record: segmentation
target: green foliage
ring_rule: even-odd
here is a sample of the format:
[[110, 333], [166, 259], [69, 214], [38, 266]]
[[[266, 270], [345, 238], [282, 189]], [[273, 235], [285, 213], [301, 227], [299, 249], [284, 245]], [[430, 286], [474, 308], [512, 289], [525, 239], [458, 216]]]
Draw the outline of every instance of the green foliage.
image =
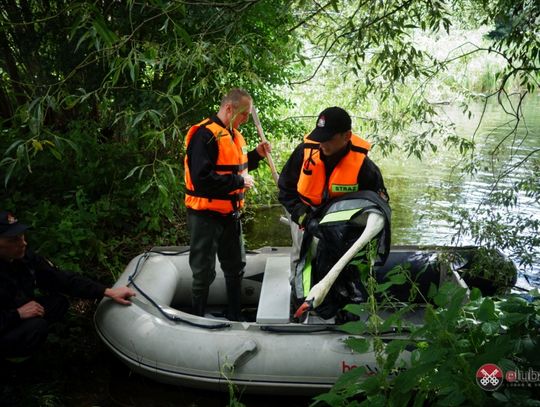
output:
[[492, 286], [497, 287], [497, 294], [504, 294], [508, 288], [514, 286], [516, 277], [516, 270], [514, 264], [509, 260], [503, 257], [494, 249], [489, 249], [486, 247], [480, 247], [475, 253], [467, 270], [463, 272], [463, 277], [466, 281], [471, 278], [478, 278], [489, 281]]
[[[35, 227], [29, 238], [44, 253], [54, 257], [60, 266], [75, 269], [113, 269], [113, 273], [143, 246], [186, 243], [183, 197], [183, 137], [189, 126], [214, 112], [223, 93], [232, 87], [243, 87], [252, 93], [264, 126], [280, 133], [294, 133], [294, 124], [282, 120], [278, 112], [286, 103], [274, 86], [286, 83], [296, 70], [295, 64], [289, 62], [300, 44], [297, 37], [281, 33], [280, 28], [295, 21], [288, 9], [274, 2], [243, 2], [216, 5], [153, 2], [147, 3], [105, 1], [98, 3], [84, 1], [18, 2], [9, 0], [0, 14], [0, 40], [3, 56], [0, 60], [0, 118], [2, 125], [0, 166], [4, 193], [0, 199], [0, 207], [14, 210], [19, 217]], [[275, 201], [270, 184], [259, 182], [261, 202]], [[252, 147], [258, 140], [254, 127], [248, 126], [245, 133]], [[261, 174], [266, 177], [266, 168], [262, 165]]]
[[[530, 93], [537, 90], [540, 82], [540, 44], [537, 27], [540, 10], [537, 2], [531, 0], [513, 1], [460, 0], [451, 2], [395, 1], [359, 2], [335, 1], [313, 8], [313, 13], [298, 29], [304, 32], [310, 44], [304, 56], [312, 74], [298, 82], [297, 98], [302, 110], [312, 115], [320, 111], [320, 99], [310, 97], [321, 89], [326, 89], [324, 100], [326, 105], [337, 104], [352, 111], [354, 129], [374, 143], [374, 151], [400, 159], [407, 157], [436, 160], [443, 149], [452, 149], [459, 158], [454, 171], [466, 180], [484, 175], [483, 182], [491, 184], [491, 192], [498, 192], [509, 178], [523, 179], [527, 173], [537, 174], [538, 143], [531, 142], [532, 137], [523, 116], [523, 105]], [[523, 195], [540, 190], [537, 175], [534, 182], [527, 182], [527, 190], [520, 181], [511, 187], [518, 203], [508, 207], [508, 213], [493, 211], [492, 200], [487, 198], [478, 208], [463, 209], [462, 202], [451, 218], [459, 232], [455, 239], [471, 238], [480, 244], [502, 247], [523, 265], [536, 264], [539, 254], [535, 236], [539, 235], [539, 224], [535, 218], [514, 210], [521, 204], [529, 205], [531, 201], [523, 201]], [[485, 141], [479, 131], [485, 115], [479, 117], [476, 131], [459, 136], [447, 117], [447, 106], [461, 106], [464, 116], [472, 117], [471, 105], [480, 102], [487, 106], [489, 101], [500, 104], [505, 121], [509, 123], [507, 135], [499, 142], [496, 131], [485, 135], [485, 139], [496, 144], [488, 163], [477, 151]], [[529, 143], [533, 146], [522, 159], [517, 160], [519, 147]]]
[[[263, 126], [274, 146], [276, 166], [280, 168], [322, 107], [336, 103], [352, 110], [360, 133], [368, 134], [383, 154], [399, 151], [404, 155], [420, 158], [449, 146], [459, 152], [464, 172], [473, 176], [487, 169], [475, 154], [475, 134], [460, 138], [440, 118], [437, 103], [461, 103], [465, 114], [470, 114], [469, 103], [479, 97], [497, 97], [516, 124], [505, 139], [492, 150], [495, 162], [506, 145], [520, 145], [515, 132], [522, 118], [521, 106], [526, 94], [539, 88], [540, 50], [537, 26], [540, 7], [534, 0], [383, 1], [361, 2], [334, 0], [321, 4], [303, 0], [213, 2], [24, 1], [4, 0], [0, 14], [0, 175], [3, 187], [0, 209], [8, 208], [34, 227], [29, 236], [34, 246], [55, 259], [60, 266], [112, 278], [142, 246], [186, 242], [183, 201], [183, 137], [190, 125], [214, 112], [223, 93], [233, 86], [245, 87], [253, 95]], [[411, 367], [406, 375], [395, 378], [396, 364], [407, 342], [375, 343], [382, 370], [359, 385], [356, 380], [362, 371], [352, 371], [326, 399], [337, 406], [361, 393], [371, 405], [440, 403], [521, 402], [524, 392], [506, 390], [487, 397], [464, 374], [479, 363], [464, 366], [465, 356], [494, 361], [503, 349], [513, 358], [524, 357], [537, 342], [538, 300], [525, 305], [516, 297], [495, 301], [477, 297], [465, 308], [461, 307], [462, 292], [444, 288], [431, 298], [438, 308], [427, 305], [424, 331], [417, 331]], [[469, 233], [480, 243], [513, 251], [523, 264], [533, 264], [538, 257], [540, 222], [516, 211], [522, 196], [539, 203], [537, 147], [524, 160], [493, 174], [493, 192], [483, 207], [456, 211], [455, 226], [462, 234]], [[423, 35], [438, 39], [458, 28], [476, 29], [483, 24], [491, 30], [483, 43], [459, 46], [442, 56], [421, 46]], [[350, 311], [373, 313], [367, 324], [353, 329], [380, 332], [399, 323], [407, 308], [394, 309], [393, 317], [385, 320], [376, 314], [382, 305], [372, 301], [367, 309]], [[275, 202], [275, 191], [267, 166], [261, 163], [256, 190], [249, 193], [248, 203], [263, 204]], [[385, 289], [376, 286], [368, 266], [364, 275], [374, 299], [376, 293], [385, 306], [395, 307], [384, 294], [393, 284], [414, 283], [405, 269], [395, 271]], [[304, 84], [306, 102], [298, 109], [283, 96]], [[470, 63], [489, 57], [489, 65], [470, 80]], [[252, 148], [258, 143], [255, 128], [248, 124], [243, 130]], [[518, 173], [519, 181], [509, 186], [500, 182], [511, 173]], [[365, 350], [366, 342], [350, 342], [353, 349]], [[492, 205], [509, 208], [505, 213], [492, 210]], [[517, 102], [508, 95], [518, 91]]]
[[230, 377], [234, 374], [234, 366], [228, 363], [224, 363], [220, 368], [220, 372], [227, 384], [227, 388], [229, 397], [229, 401], [226, 407], [246, 407], [240, 400], [241, 394], [242, 396], [242, 391], [239, 391], [238, 387]]
[[[540, 401], [534, 398], [534, 389], [506, 386], [493, 393], [485, 392], [476, 384], [476, 370], [485, 363], [495, 363], [507, 370], [540, 369], [540, 359], [538, 354], [533, 354], [540, 341], [540, 297], [538, 291], [530, 293], [532, 300], [528, 301], [517, 295], [510, 295], [498, 300], [482, 296], [478, 290], [473, 290], [470, 301], [466, 299], [466, 290], [451, 283], [446, 283], [432, 293], [432, 303], [424, 305], [424, 320], [422, 325], [406, 324], [407, 330], [398, 324], [406, 315], [403, 311], [392, 314], [385, 320], [379, 316], [382, 308], [390, 304], [385, 301], [374, 306], [371, 302], [347, 307], [348, 311], [364, 316], [368, 312], [368, 322], [350, 322], [342, 327], [345, 331], [370, 338], [349, 340], [348, 344], [356, 353], [364, 353], [371, 349], [377, 353], [378, 370], [367, 375], [365, 369], [355, 369], [342, 375], [330, 392], [316, 397], [314, 405], [346, 406], [353, 405], [417, 406], [430, 405], [443, 406], [474, 405], [481, 406], [489, 404], [502, 405], [510, 402], [520, 405], [539, 405]], [[385, 340], [384, 346], [377, 345], [382, 339], [380, 326], [395, 326], [398, 331], [406, 335], [406, 339]], [[368, 291], [373, 298], [375, 292], [368, 287]], [[404, 280], [394, 279], [397, 285]]]
[[[521, 211], [518, 195], [522, 194], [537, 203], [540, 191], [536, 174], [530, 173], [523, 177], [521, 181], [509, 186], [498, 187], [488, 198], [485, 205], [478, 208], [473, 212], [456, 207], [452, 208], [452, 215], [451, 220], [460, 234], [470, 233], [478, 243], [493, 249], [499, 249], [508, 251], [518, 260], [521, 265], [530, 266], [535, 263], [540, 255], [539, 249], [540, 245], [540, 236], [538, 232], [540, 228], [540, 221], [526, 212]], [[504, 208], [499, 210], [492, 210], [493, 207]]]
[[482, 2], [492, 20], [484, 19], [484, 23], [493, 21], [496, 27], [488, 34], [494, 41], [494, 51], [503, 53], [508, 62], [507, 66], [500, 76], [503, 85], [509, 78], [518, 75], [521, 86], [529, 92], [533, 92], [538, 86], [539, 73], [538, 66], [540, 59], [540, 41], [537, 34], [538, 17], [540, 13], [540, 6], [537, 1], [528, 0], [516, 1], [502, 0], [494, 3], [486, 1]]
[[[325, 104], [336, 103], [348, 108], [364, 120], [357, 130], [368, 135], [385, 155], [397, 149], [414, 158], [437, 153], [443, 145], [457, 148], [464, 157], [475, 150], [474, 138], [458, 137], [440, 118], [429, 91], [446, 81], [446, 89], [440, 93], [463, 102], [464, 112], [479, 90], [503, 98], [515, 85], [522, 95], [538, 87], [539, 53], [535, 22], [540, 11], [533, 0], [514, 1], [388, 1], [366, 2], [332, 1], [320, 6], [303, 0], [290, 2], [250, 1], [227, 3], [53, 1], [48, 3], [6, 1], [0, 16], [0, 117], [2, 129], [0, 166], [5, 195], [0, 204], [17, 210], [21, 218], [37, 212], [32, 202], [48, 201], [59, 212], [73, 210], [76, 193], [97, 209], [111, 204], [107, 217], [129, 226], [134, 235], [167, 237], [171, 229], [182, 224], [182, 182], [183, 136], [189, 126], [215, 110], [222, 94], [231, 87], [240, 85], [252, 93], [271, 142], [281, 145], [277, 166], [311, 125], [312, 119], [299, 123], [299, 118], [316, 114]], [[421, 45], [424, 37], [442, 38], [453, 28], [477, 28], [481, 23], [494, 29], [483, 45], [457, 47], [444, 57]], [[496, 56], [504, 63], [493, 62], [473, 84], [464, 83], [463, 76], [443, 77], [450, 68], [463, 73], [473, 57]], [[262, 166], [256, 194], [250, 193], [250, 203], [265, 204], [276, 201], [267, 167]], [[301, 83], [308, 85], [305, 106], [298, 110], [282, 96]], [[244, 129], [251, 148], [257, 143], [255, 128], [250, 124]], [[474, 175], [479, 165], [472, 153], [464, 168]], [[538, 184], [534, 182], [518, 185], [518, 191], [538, 191]], [[119, 201], [134, 203], [128, 211], [120, 209]], [[510, 226], [512, 220], [503, 217], [493, 221]], [[109, 248], [112, 233], [100, 241]], [[171, 236], [173, 241], [183, 240], [183, 232]], [[16, 191], [33, 196], [18, 200]], [[523, 242], [523, 232], [509, 246]], [[531, 264], [536, 255], [523, 259], [524, 264]], [[519, 108], [513, 109], [517, 121], [521, 120]], [[538, 225], [528, 223], [529, 229], [538, 231]], [[476, 238], [483, 240], [480, 225]]]

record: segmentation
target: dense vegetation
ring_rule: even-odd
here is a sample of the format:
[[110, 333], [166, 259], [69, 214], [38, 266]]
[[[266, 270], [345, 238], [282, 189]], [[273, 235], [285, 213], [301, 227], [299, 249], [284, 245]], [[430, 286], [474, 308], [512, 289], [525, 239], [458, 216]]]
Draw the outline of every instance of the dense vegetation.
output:
[[[494, 392], [484, 391], [475, 380], [477, 370], [486, 363], [495, 363], [505, 371], [522, 372], [539, 370], [540, 358], [536, 351], [540, 342], [540, 296], [537, 290], [526, 297], [514, 294], [497, 297], [483, 297], [479, 289], [474, 288], [470, 291], [449, 282], [443, 284], [437, 289], [433, 284], [427, 294], [422, 292], [415, 276], [406, 267], [397, 267], [389, 273], [385, 282], [377, 283], [373, 267], [363, 262], [358, 267], [369, 296], [365, 304], [349, 304], [346, 309], [360, 317], [368, 312], [369, 317], [345, 324], [343, 330], [361, 337], [348, 338], [348, 345], [359, 353], [374, 352], [379, 369], [372, 373], [362, 366], [345, 373], [341, 376], [330, 392], [316, 397], [312, 406], [461, 406], [509, 405], [538, 406], [538, 382], [507, 382]], [[410, 304], [405, 304], [392, 297], [392, 287], [410, 286]], [[418, 325], [406, 317], [412, 312], [423, 312], [423, 324]], [[489, 269], [498, 266], [479, 259], [472, 260]], [[371, 248], [372, 258], [376, 249]], [[386, 312], [388, 317], [380, 317]]]
[[[306, 122], [289, 118], [315, 114], [325, 102], [336, 101], [366, 118], [363, 129], [385, 154], [399, 149], [414, 157], [437, 149], [441, 139], [444, 146], [458, 149], [468, 173], [475, 174], [483, 167], [474, 155], [475, 137], [458, 137], [438, 120], [432, 89], [438, 89], [437, 96], [462, 105], [465, 112], [471, 99], [496, 97], [511, 104], [508, 110], [517, 126], [522, 119], [521, 102], [538, 84], [540, 50], [538, 36], [539, 5], [533, 1], [388, 1], [366, 2], [330, 1], [322, 5], [305, 1], [160, 2], [3, 1], [0, 22], [0, 117], [3, 132], [0, 142], [3, 189], [0, 207], [10, 208], [34, 226], [34, 244], [66, 266], [77, 269], [79, 264], [92, 264], [103, 270], [119, 267], [142, 245], [185, 243], [182, 192], [182, 141], [188, 126], [216, 109], [220, 96], [232, 86], [244, 87], [252, 93], [265, 127], [277, 145], [302, 136]], [[537, 255], [539, 221], [490, 213], [490, 202], [477, 213], [460, 213], [454, 218], [464, 230], [472, 230], [478, 240], [513, 249], [524, 264], [532, 264]], [[527, 160], [494, 170], [491, 200], [512, 207], [521, 192], [539, 201], [537, 149]], [[490, 27], [488, 45], [465, 44], [440, 57], [421, 45], [420, 37], [482, 26]], [[466, 88], [462, 79], [453, 74], [456, 65], [479, 55], [481, 59], [497, 55], [501, 60], [482, 90]], [[251, 201], [275, 202], [275, 192], [266, 168], [261, 169], [258, 193]], [[292, 93], [302, 91], [317, 111], [298, 111], [284, 95]], [[526, 168], [519, 183], [500, 189], [497, 183], [507, 172]], [[520, 143], [510, 133], [497, 150]], [[244, 129], [252, 145], [258, 140], [252, 125]], [[285, 157], [289, 149], [277, 148]]]
[[[441, 148], [454, 148], [466, 173], [472, 176], [486, 169], [475, 153], [475, 135], [459, 137], [439, 119], [438, 102], [458, 103], [466, 114], [472, 101], [496, 99], [504, 105], [514, 129], [493, 150], [492, 192], [483, 205], [471, 212], [458, 207], [450, 214], [458, 230], [489, 246], [505, 247], [525, 266], [538, 262], [540, 242], [540, 220], [521, 216], [514, 210], [523, 195], [539, 204], [540, 198], [538, 145], [520, 162], [499, 162], [497, 157], [505, 149], [511, 152], [524, 140], [517, 138], [515, 130], [522, 121], [522, 102], [538, 88], [540, 76], [540, 4], [533, 0], [390, 0], [364, 1], [330, 0], [324, 3], [301, 0], [161, 1], [66, 1], [0, 0], [0, 153], [1, 209], [10, 209], [35, 228], [28, 235], [34, 247], [54, 258], [61, 266], [111, 281], [131, 256], [154, 244], [181, 244], [186, 242], [183, 200], [183, 138], [188, 126], [216, 110], [221, 94], [235, 85], [251, 91], [264, 127], [276, 146], [278, 167], [286, 157], [292, 141], [299, 140], [307, 127], [303, 117], [315, 114], [324, 104], [337, 103], [365, 118], [362, 131], [371, 134], [377, 149], [387, 154], [397, 151], [417, 158]], [[466, 42], [438, 54], [422, 44], [421, 38], [438, 38], [453, 32], [484, 27], [487, 34], [481, 44]], [[539, 305], [519, 305], [513, 298], [494, 305], [486, 299], [475, 298], [470, 311], [484, 323], [492, 323], [495, 310], [517, 307], [533, 320]], [[275, 203], [275, 191], [267, 166], [259, 170], [257, 195], [250, 195], [251, 203]], [[473, 60], [487, 61], [480, 79], [472, 80], [461, 68]], [[257, 142], [255, 128], [249, 124], [243, 130], [252, 146]], [[518, 181], [509, 185], [500, 182], [510, 173], [518, 173]], [[421, 376], [426, 387], [413, 389], [420, 394], [432, 384]], [[300, 93], [304, 100], [294, 106], [292, 99]], [[505, 212], [490, 210], [495, 205], [507, 207]], [[513, 323], [523, 330], [525, 320]], [[446, 326], [456, 322], [454, 313]], [[371, 397], [371, 389], [361, 389]]]
[[[4, 1], [2, 5], [0, 41], [2, 47], [0, 101], [3, 194], [0, 207], [14, 209], [20, 218], [35, 225], [32, 236], [39, 249], [55, 257], [60, 264], [76, 269], [83, 264], [98, 265], [102, 268], [120, 267], [131, 254], [146, 245], [184, 243], [182, 143], [187, 128], [216, 109], [222, 94], [232, 86], [244, 87], [252, 93], [258, 106], [264, 113], [264, 125], [279, 134], [290, 132], [290, 128], [272, 117], [272, 111], [286, 103], [273, 87], [286, 83], [295, 64], [290, 62], [299, 48], [299, 39], [281, 30], [295, 21], [284, 5], [250, 1], [222, 5], [202, 2], [192, 5], [181, 2], [33, 2]], [[253, 145], [256, 137], [249, 137]]]

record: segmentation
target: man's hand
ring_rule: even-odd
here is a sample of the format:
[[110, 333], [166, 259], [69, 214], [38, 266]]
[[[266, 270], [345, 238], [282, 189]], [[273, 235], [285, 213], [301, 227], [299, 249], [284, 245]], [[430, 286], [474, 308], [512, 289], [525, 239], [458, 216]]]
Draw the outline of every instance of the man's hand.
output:
[[108, 297], [120, 304], [125, 305], [129, 305], [132, 303], [128, 299], [136, 295], [135, 291], [134, 291], [126, 286], [120, 286], [122, 287], [111, 288], [107, 288], [104, 293], [104, 296]]
[[17, 309], [18, 312], [21, 319], [27, 319], [35, 317], [42, 317], [45, 315], [45, 311], [42, 305], [35, 301], [30, 301]]
[[263, 142], [261, 142], [256, 148], [257, 153], [262, 157], [266, 157], [269, 152], [270, 154], [272, 149], [270, 143], [267, 141]]
[[244, 188], [245, 188], [249, 189], [254, 187], [255, 183], [254, 178], [245, 171], [246, 172], [241, 173], [242, 178], [243, 176], [244, 182]]
[[304, 230], [305, 227], [311, 216], [311, 208], [304, 204], [300, 203], [296, 205], [291, 213], [291, 219], [296, 223], [297, 223], [300, 229]]

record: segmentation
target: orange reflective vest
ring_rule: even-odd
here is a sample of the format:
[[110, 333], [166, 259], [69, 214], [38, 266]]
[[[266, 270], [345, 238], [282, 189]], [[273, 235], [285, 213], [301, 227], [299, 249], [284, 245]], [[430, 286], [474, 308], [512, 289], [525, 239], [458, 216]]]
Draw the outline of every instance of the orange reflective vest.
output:
[[[248, 164], [247, 151], [247, 146], [243, 137], [240, 132], [234, 129], [234, 139], [227, 129], [214, 122], [209, 119], [206, 119], [201, 122], [191, 127], [188, 132], [185, 139], [186, 151], [192, 138], [198, 129], [203, 127], [209, 130], [213, 135], [216, 141], [218, 149], [218, 156], [215, 164], [214, 171], [219, 174], [239, 174], [244, 171], [247, 171]], [[229, 214], [243, 207], [244, 201], [244, 190], [243, 188], [232, 191], [227, 194], [222, 194], [202, 193], [196, 190], [191, 178], [188, 163], [187, 153], [184, 160], [186, 196], [185, 197], [185, 203], [186, 207], [196, 210], [209, 210], [225, 214]], [[197, 159], [195, 156], [190, 159]]]
[[368, 142], [353, 134], [351, 138], [351, 144], [349, 152], [342, 158], [333, 170], [328, 179], [326, 177], [325, 165], [320, 156], [319, 143], [311, 141], [306, 138], [304, 141], [304, 152], [303, 165], [297, 185], [297, 190], [303, 202], [311, 206], [318, 206], [323, 202], [350, 192], [354, 192], [358, 191], [358, 175], [367, 154], [371, 146]]

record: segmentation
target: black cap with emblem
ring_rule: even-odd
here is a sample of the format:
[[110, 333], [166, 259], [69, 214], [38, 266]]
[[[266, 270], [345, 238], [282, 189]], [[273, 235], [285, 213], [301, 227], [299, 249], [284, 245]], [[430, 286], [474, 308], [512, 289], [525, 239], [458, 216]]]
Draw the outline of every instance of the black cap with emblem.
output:
[[321, 112], [318, 117], [315, 129], [311, 132], [307, 138], [310, 140], [318, 142], [324, 142], [330, 140], [336, 134], [345, 132], [352, 129], [352, 121], [350, 116], [343, 108], [333, 106], [326, 109]]
[[5, 211], [0, 211], [0, 237], [11, 237], [16, 236], [21, 234], [29, 228], [28, 226], [20, 223], [18, 221], [11, 212]]

